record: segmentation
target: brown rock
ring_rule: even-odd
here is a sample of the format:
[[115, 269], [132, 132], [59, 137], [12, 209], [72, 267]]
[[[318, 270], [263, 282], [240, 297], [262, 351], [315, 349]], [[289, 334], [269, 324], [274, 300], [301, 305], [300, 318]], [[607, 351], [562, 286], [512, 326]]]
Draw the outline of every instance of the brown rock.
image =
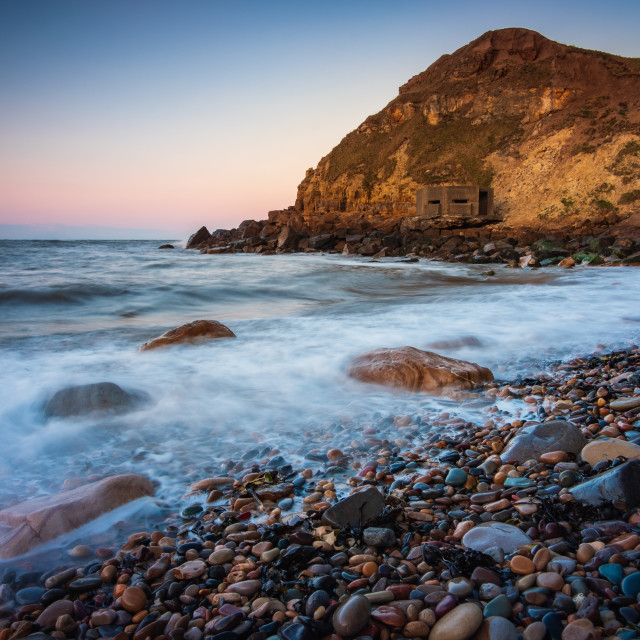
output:
[[153, 486], [148, 479], [136, 474], [124, 474], [115, 476], [49, 497], [41, 497], [12, 506], [0, 511], [0, 558], [11, 558], [28, 552], [42, 543], [53, 539], [79, 527], [107, 512], [136, 499], [154, 494]]
[[176, 344], [198, 344], [212, 339], [225, 338], [234, 338], [235, 334], [226, 326], [216, 321], [204, 320], [198, 320], [181, 326], [166, 332], [160, 336], [146, 342], [138, 348], [139, 351], [145, 351]]
[[193, 560], [184, 563], [178, 567], [174, 568], [173, 571], [174, 575], [180, 580], [189, 580], [201, 576], [207, 568], [206, 563], [202, 560]]
[[49, 605], [40, 615], [36, 620], [37, 624], [44, 628], [55, 627], [56, 621], [60, 616], [73, 614], [73, 602], [69, 600], [59, 600]]
[[596, 630], [592, 622], [587, 619], [579, 619], [567, 625], [562, 633], [562, 640], [599, 640], [600, 635]]
[[186, 248], [189, 249], [197, 247], [200, 244], [207, 241], [211, 238], [211, 234], [205, 226], [202, 226], [195, 234], [191, 235], [187, 242]]
[[136, 613], [146, 608], [147, 602], [147, 596], [144, 590], [136, 586], [131, 586], [126, 588], [121, 597], [121, 606], [127, 611], [131, 613]]
[[575, 261], [572, 257], [568, 257], [563, 259], [558, 263], [559, 268], [560, 267], [565, 268], [570, 268], [574, 266], [575, 266], [576, 262]]
[[361, 355], [354, 360], [348, 371], [349, 375], [362, 382], [377, 384], [414, 391], [428, 392], [437, 392], [447, 389], [469, 389], [480, 383], [493, 380], [493, 375], [488, 369], [475, 364], [457, 360], [406, 346], [392, 349], [380, 349]]

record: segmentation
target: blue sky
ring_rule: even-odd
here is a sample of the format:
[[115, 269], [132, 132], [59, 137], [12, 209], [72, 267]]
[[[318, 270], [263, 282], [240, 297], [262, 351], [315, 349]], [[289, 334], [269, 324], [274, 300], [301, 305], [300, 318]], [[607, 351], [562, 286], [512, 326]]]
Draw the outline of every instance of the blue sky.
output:
[[4, 0], [0, 5], [0, 224], [68, 224], [167, 230], [168, 236], [185, 236], [203, 223], [211, 227], [234, 226], [246, 218], [264, 218], [268, 210], [290, 206], [305, 172], [362, 121], [396, 96], [398, 87], [445, 53], [450, 53], [490, 29], [517, 26], [531, 28], [559, 42], [640, 58], [640, 2], [455, 2], [379, 1], [244, 2], [141, 0]]

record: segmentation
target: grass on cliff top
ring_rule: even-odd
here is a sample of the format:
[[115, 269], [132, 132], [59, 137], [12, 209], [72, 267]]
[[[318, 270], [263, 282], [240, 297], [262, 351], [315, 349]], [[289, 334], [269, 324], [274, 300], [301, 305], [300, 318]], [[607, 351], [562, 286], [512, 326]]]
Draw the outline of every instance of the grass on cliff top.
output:
[[395, 159], [391, 157], [405, 141], [409, 140], [408, 152], [409, 156], [407, 174], [421, 185], [454, 180], [487, 186], [491, 184], [492, 174], [484, 165], [486, 155], [500, 146], [510, 137], [520, 132], [518, 118], [502, 118], [475, 125], [471, 124], [471, 119], [459, 115], [446, 117], [437, 125], [430, 125], [422, 113], [417, 113], [411, 118], [393, 127], [391, 132], [375, 132], [368, 134], [352, 132], [331, 152], [329, 168], [326, 177], [331, 182], [344, 173], [349, 176], [364, 174], [370, 184], [389, 178], [395, 167]]

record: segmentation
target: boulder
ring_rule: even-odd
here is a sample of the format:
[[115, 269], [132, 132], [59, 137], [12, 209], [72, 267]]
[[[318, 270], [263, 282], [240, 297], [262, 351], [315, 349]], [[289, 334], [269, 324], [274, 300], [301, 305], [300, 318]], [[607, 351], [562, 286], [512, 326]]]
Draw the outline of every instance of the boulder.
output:
[[433, 393], [448, 389], [469, 389], [481, 383], [492, 381], [493, 376], [490, 370], [479, 365], [442, 356], [432, 352], [424, 351], [411, 347], [406, 347], [380, 349], [366, 353], [356, 358], [349, 367], [348, 374], [359, 381], [419, 392]]
[[298, 244], [303, 235], [298, 231], [289, 225], [285, 225], [282, 229], [278, 237], [277, 246], [280, 249], [289, 249], [294, 250], [298, 248]]
[[174, 245], [170, 244], [163, 244], [158, 247], [158, 249], [173, 249], [175, 248]]
[[0, 511], [0, 558], [7, 559], [28, 553], [39, 545], [71, 531], [122, 505], [142, 497], [154, 495], [153, 485], [147, 478], [134, 474], [124, 474], [106, 478], [100, 481], [54, 495], [37, 498], [17, 504]]
[[189, 237], [186, 247], [187, 249], [194, 248], [203, 243], [208, 241], [211, 237], [211, 235], [207, 228], [203, 226], [194, 234]]
[[237, 336], [227, 327], [218, 321], [198, 320], [181, 326], [166, 332], [160, 336], [146, 342], [138, 348], [139, 351], [145, 351], [176, 344], [180, 344], [184, 343], [193, 344], [204, 342], [208, 340], [220, 338], [233, 338]]
[[148, 399], [147, 395], [138, 391], [126, 391], [114, 383], [108, 382], [101, 382], [64, 388], [55, 393], [43, 406], [43, 412], [46, 418], [56, 417], [63, 418], [78, 416], [94, 413], [102, 413], [121, 414], [135, 409], [145, 404]]
[[521, 429], [514, 438], [502, 452], [501, 457], [502, 461], [513, 461], [522, 462], [532, 459], [537, 460], [540, 455], [554, 451], [564, 451], [578, 455], [586, 444], [586, 440], [580, 429], [572, 423], [564, 420], [556, 420], [527, 426]]
[[335, 240], [335, 236], [331, 233], [324, 233], [311, 237], [309, 240], [309, 248], [317, 250], [322, 250], [331, 248]]
[[383, 511], [385, 502], [384, 497], [375, 487], [370, 487], [343, 499], [325, 511], [322, 518], [323, 523], [336, 528], [355, 527], [359, 527], [363, 524], [379, 516]]
[[571, 488], [570, 492], [578, 502], [594, 506], [606, 503], [619, 502], [625, 503], [628, 508], [635, 508], [640, 506], [640, 493], [637, 488], [640, 484], [640, 459], [634, 459], [587, 480]]

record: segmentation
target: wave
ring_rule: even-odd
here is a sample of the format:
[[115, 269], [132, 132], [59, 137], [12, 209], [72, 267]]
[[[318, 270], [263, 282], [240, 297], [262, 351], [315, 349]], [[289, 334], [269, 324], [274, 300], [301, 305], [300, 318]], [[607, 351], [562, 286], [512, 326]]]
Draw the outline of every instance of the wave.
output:
[[7, 304], [23, 304], [27, 305], [58, 304], [63, 305], [84, 303], [90, 300], [100, 297], [107, 297], [111, 298], [126, 295], [130, 293], [129, 289], [92, 284], [86, 285], [21, 289], [13, 288], [0, 290], [0, 305]]

